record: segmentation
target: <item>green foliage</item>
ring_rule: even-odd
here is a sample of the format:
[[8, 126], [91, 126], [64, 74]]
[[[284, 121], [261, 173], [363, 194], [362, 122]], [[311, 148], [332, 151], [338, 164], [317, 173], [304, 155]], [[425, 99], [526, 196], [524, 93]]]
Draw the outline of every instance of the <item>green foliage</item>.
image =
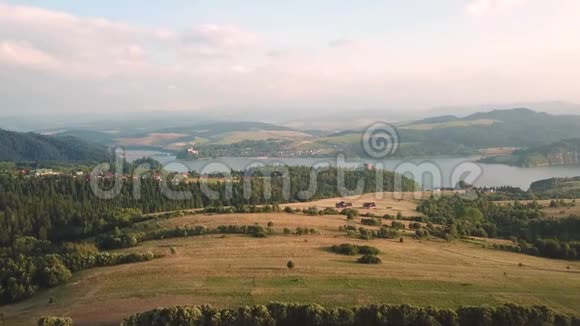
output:
[[382, 226], [379, 230], [373, 230], [365, 228], [362, 228], [362, 227], [358, 229], [359, 237], [361, 239], [366, 240], [370, 240], [376, 238], [389, 239], [393, 239], [399, 236], [399, 231], [395, 229], [386, 226]]
[[363, 264], [379, 264], [382, 262], [380, 258], [375, 255], [369, 254], [365, 254], [367, 255], [364, 255], [357, 260], [358, 263]]
[[499, 205], [489, 201], [484, 197], [474, 200], [463, 200], [457, 197], [443, 197], [439, 199], [430, 199], [422, 202], [417, 209], [427, 215], [432, 220], [445, 225], [445, 229], [442, 231], [435, 228], [424, 230], [436, 236], [448, 239], [466, 237], [466, 236], [501, 237], [518, 241], [516, 245], [504, 246], [494, 246], [495, 249], [506, 250], [553, 258], [566, 259], [580, 259], [580, 217], [573, 216], [556, 219], [544, 218], [537, 203], [523, 204], [517, 202], [506, 205]]
[[430, 307], [422, 308], [405, 305], [395, 306], [374, 304], [353, 308], [338, 307], [332, 308], [326, 308], [316, 304], [271, 303], [266, 306], [257, 305], [231, 309], [218, 310], [210, 306], [178, 306], [170, 308], [160, 308], [130, 316], [122, 322], [122, 326], [181, 325], [214, 325], [293, 326], [297, 325], [310, 326], [327, 326], [414, 325], [467, 326], [480, 325], [507, 325], [514, 326], [537, 325], [575, 325], [580, 321], [575, 318], [557, 313], [545, 307], [540, 306], [526, 307], [510, 304], [497, 307], [461, 307], [455, 310], [441, 309]]
[[306, 215], [313, 216], [317, 216], [319, 213], [318, 209], [315, 207], [309, 207], [302, 210], [302, 212]]
[[340, 214], [345, 215], [348, 217], [352, 217], [353, 218], [359, 216], [360, 214], [358, 210], [353, 208], [346, 208], [341, 211]]
[[364, 218], [362, 219], [361, 220], [361, 224], [371, 226], [381, 226], [382, 224], [382, 223], [379, 219], [371, 218]]
[[72, 326], [73, 322], [71, 318], [67, 317], [55, 317], [49, 316], [51, 317], [43, 317], [39, 319], [37, 325], [40, 326]]
[[73, 137], [69, 137], [47, 136], [34, 133], [19, 133], [0, 129], [0, 161], [59, 161], [82, 162], [97, 162], [110, 161], [111, 155], [108, 151], [105, 146], [89, 143]]
[[[253, 173], [254, 178], [250, 178], [251, 192], [248, 196], [228, 196], [224, 183], [206, 185], [216, 192], [219, 198], [209, 198], [202, 193], [200, 182], [183, 183], [171, 186], [176, 190], [189, 192], [193, 195], [188, 200], [172, 200], [166, 197], [160, 183], [151, 178], [140, 180], [141, 198], [133, 198], [134, 180], [130, 178], [124, 181], [118, 196], [109, 200], [103, 200], [95, 197], [89, 183], [83, 178], [75, 178], [71, 176], [22, 178], [0, 173], [0, 246], [10, 245], [18, 236], [32, 236], [38, 239], [56, 242], [75, 241], [112, 231], [115, 227], [122, 228], [154, 217], [142, 215], [157, 212], [177, 211], [186, 209], [203, 208], [208, 213], [214, 212], [243, 213], [274, 211], [279, 208], [275, 203], [301, 201], [298, 195], [300, 191], [309, 187], [311, 169], [307, 167], [283, 167], [289, 170], [291, 196], [287, 198], [284, 194], [284, 180], [281, 175], [275, 173], [268, 179], [260, 177], [258, 172]], [[376, 191], [375, 185], [376, 173], [382, 173], [384, 182], [383, 187], [385, 191], [393, 191], [395, 173], [384, 171], [365, 171], [343, 170], [345, 177], [345, 187], [354, 188], [359, 180], [364, 180], [364, 193]], [[312, 200], [340, 196], [336, 182], [339, 171], [336, 167], [324, 170], [317, 171], [317, 191]], [[245, 182], [232, 182], [233, 193], [238, 194], [244, 193]], [[403, 191], [410, 191], [416, 188], [415, 182], [407, 178], [403, 178]], [[111, 189], [115, 183], [113, 179], [104, 178], [99, 181], [103, 189]], [[119, 247], [115, 242], [121, 242], [124, 247], [134, 239], [111, 239], [112, 247]], [[268, 199], [263, 195], [267, 180], [271, 183], [271, 195]], [[245, 174], [240, 171], [232, 171], [233, 176], [241, 180]]]
[[422, 228], [415, 230], [415, 236], [419, 239], [424, 239], [428, 238], [430, 234], [428, 230], [423, 228]]
[[380, 249], [370, 246], [360, 246], [352, 244], [342, 244], [337, 246], [332, 246], [330, 249], [331, 251], [339, 254], [348, 255], [355, 256], [353, 255], [365, 254], [376, 255], [380, 253]]
[[404, 230], [405, 228], [405, 224], [401, 222], [396, 221], [392, 221], [391, 226], [393, 228], [399, 230]]

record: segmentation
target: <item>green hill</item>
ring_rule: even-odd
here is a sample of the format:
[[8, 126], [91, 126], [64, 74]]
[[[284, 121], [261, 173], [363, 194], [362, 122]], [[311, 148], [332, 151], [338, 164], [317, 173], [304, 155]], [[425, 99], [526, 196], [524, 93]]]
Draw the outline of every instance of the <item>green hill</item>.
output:
[[539, 146], [517, 151], [510, 155], [505, 155], [492, 157], [480, 160], [485, 163], [495, 163], [506, 164], [524, 167], [532, 167], [558, 165], [571, 165], [580, 163], [580, 138], [559, 141], [551, 144]]
[[47, 136], [34, 133], [19, 133], [0, 129], [0, 161], [48, 161], [71, 162], [98, 162], [110, 159], [110, 154], [105, 146], [89, 143], [73, 137], [63, 136]]

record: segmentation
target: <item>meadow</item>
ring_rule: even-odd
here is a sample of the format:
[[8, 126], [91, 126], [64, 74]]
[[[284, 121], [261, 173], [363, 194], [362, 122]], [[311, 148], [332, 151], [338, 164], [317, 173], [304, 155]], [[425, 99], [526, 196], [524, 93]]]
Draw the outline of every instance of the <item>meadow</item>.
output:
[[[181, 304], [209, 304], [219, 307], [236, 307], [240, 305], [276, 301], [309, 303], [314, 302], [327, 306], [354, 306], [370, 303], [405, 304], [454, 308], [463, 305], [498, 305], [509, 302], [527, 305], [545, 305], [564, 313], [574, 313], [580, 304], [580, 262], [554, 260], [483, 248], [484, 239], [447, 242], [438, 239], [416, 240], [408, 229], [403, 235], [403, 241], [382, 239], [366, 241], [348, 237], [339, 227], [346, 224], [361, 226], [359, 218], [347, 220], [341, 215], [307, 216], [300, 214], [269, 213], [263, 214], [191, 215], [164, 220], [143, 222], [135, 229], [168, 228], [191, 225], [203, 225], [210, 227], [233, 224], [246, 225], [256, 223], [265, 226], [271, 221], [277, 234], [264, 238], [254, 238], [247, 235], [211, 235], [150, 241], [125, 251], [141, 252], [152, 251], [166, 256], [149, 262], [93, 269], [74, 274], [73, 279], [66, 284], [43, 292], [31, 299], [0, 308], [8, 325], [31, 325], [42, 315], [70, 315], [77, 325], [118, 325], [123, 318], [131, 314], [162, 306]], [[336, 255], [328, 247], [342, 243], [369, 245], [380, 248], [382, 264], [369, 266], [355, 263], [357, 257]], [[320, 234], [302, 236], [282, 235], [282, 230], [305, 226], [317, 229]], [[289, 270], [286, 265], [291, 259], [296, 267]], [[56, 302], [48, 304], [51, 297]]]

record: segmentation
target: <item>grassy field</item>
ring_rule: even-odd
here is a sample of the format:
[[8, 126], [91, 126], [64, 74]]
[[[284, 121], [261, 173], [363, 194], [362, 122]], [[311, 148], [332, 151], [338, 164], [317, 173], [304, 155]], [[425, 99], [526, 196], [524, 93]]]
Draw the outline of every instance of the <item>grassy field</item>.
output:
[[[315, 302], [329, 306], [341, 305], [354, 306], [373, 302], [451, 307], [486, 304], [497, 305], [507, 302], [547, 305], [561, 312], [574, 312], [580, 304], [580, 263], [546, 259], [482, 248], [481, 239], [449, 243], [438, 240], [416, 240], [406, 233], [404, 241], [379, 239], [368, 241], [349, 238], [337, 228], [347, 223], [359, 224], [360, 220], [348, 221], [342, 216], [311, 216], [274, 213], [270, 214], [195, 215], [154, 222], [146, 222], [139, 227], [172, 227], [180, 225], [202, 225], [213, 227], [222, 224], [266, 224], [271, 220], [277, 233], [283, 229], [307, 226], [317, 228], [321, 234], [305, 236], [276, 235], [261, 239], [240, 235], [213, 235], [146, 242], [130, 251], [154, 251], [168, 256], [150, 262], [94, 269], [76, 273], [68, 284], [41, 293], [30, 300], [0, 308], [8, 325], [31, 325], [41, 315], [68, 315], [74, 318], [76, 325], [117, 325], [122, 318], [139, 311], [178, 304], [210, 304], [221, 307], [274, 301]], [[355, 264], [356, 257], [342, 256], [327, 251], [330, 246], [347, 243], [372, 245], [381, 249], [383, 264], [371, 266]], [[286, 266], [287, 260], [293, 260], [297, 267], [290, 271]], [[56, 298], [56, 304], [48, 305], [49, 297]], [[170, 253], [171, 246], [176, 249], [175, 255]]]

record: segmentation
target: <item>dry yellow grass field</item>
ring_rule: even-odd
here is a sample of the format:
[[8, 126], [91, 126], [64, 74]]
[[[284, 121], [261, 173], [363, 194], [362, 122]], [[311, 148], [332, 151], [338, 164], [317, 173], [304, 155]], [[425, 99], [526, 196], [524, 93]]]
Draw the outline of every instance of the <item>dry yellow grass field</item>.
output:
[[[297, 236], [279, 234], [259, 239], [244, 235], [212, 235], [151, 241], [128, 251], [154, 251], [168, 256], [150, 262], [93, 269], [78, 273], [65, 285], [43, 292], [30, 300], [1, 308], [9, 325], [31, 325], [41, 315], [67, 315], [73, 317], [76, 325], [117, 325], [122, 318], [134, 313], [161, 306], [180, 304], [210, 304], [222, 307], [274, 301], [315, 302], [328, 306], [343, 305], [352, 306], [375, 302], [396, 304], [431, 305], [442, 307], [456, 307], [462, 305], [501, 304], [507, 302], [547, 305], [561, 312], [574, 312], [580, 304], [580, 263], [540, 258], [525, 255], [482, 248], [478, 241], [449, 243], [439, 240], [417, 240], [406, 234], [404, 241], [380, 239], [365, 241], [347, 237], [338, 227], [347, 223], [359, 226], [360, 218], [349, 222], [342, 216], [306, 216], [299, 214], [270, 213], [266, 214], [194, 215], [155, 222], [145, 222], [140, 228], [148, 226], [173, 227], [181, 225], [202, 225], [213, 227], [224, 224], [266, 224], [271, 220], [278, 234], [286, 227], [291, 228], [308, 226], [320, 230], [320, 235]], [[328, 251], [328, 247], [342, 243], [376, 246], [381, 252], [382, 264], [372, 266], [355, 264], [356, 257], [338, 255]], [[290, 271], [286, 266], [287, 260], [293, 260], [297, 267]], [[56, 304], [48, 305], [49, 297], [56, 298]], [[171, 255], [171, 247], [177, 252]]]

